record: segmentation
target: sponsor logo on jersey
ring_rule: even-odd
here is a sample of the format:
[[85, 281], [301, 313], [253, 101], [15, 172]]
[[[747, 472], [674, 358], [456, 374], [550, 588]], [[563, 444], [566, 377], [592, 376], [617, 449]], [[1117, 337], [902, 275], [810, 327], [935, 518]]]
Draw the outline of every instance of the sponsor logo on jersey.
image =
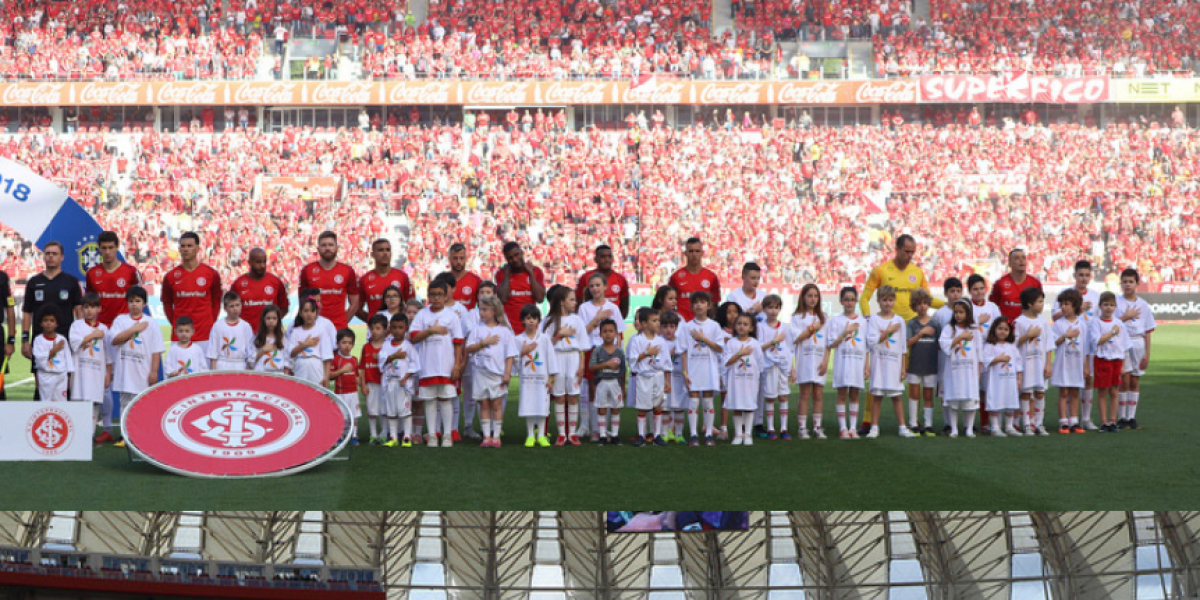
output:
[[148, 390], [136, 398], [126, 410], [122, 425], [129, 447], [145, 459], [167, 470], [186, 475], [208, 477], [251, 477], [286, 474], [314, 466], [329, 458], [344, 443], [345, 423], [342, 413], [345, 404], [327, 391], [299, 380], [266, 374], [222, 372], [198, 374], [169, 380]]

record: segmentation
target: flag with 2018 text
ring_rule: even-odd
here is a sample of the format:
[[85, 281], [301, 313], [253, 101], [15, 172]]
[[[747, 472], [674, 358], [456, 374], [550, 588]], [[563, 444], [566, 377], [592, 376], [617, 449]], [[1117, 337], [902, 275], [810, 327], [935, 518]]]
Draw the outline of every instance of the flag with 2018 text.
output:
[[21, 164], [5, 158], [0, 158], [0, 222], [34, 243], [37, 248], [44, 249], [45, 245], [55, 241], [62, 244], [64, 251], [63, 270], [84, 282], [87, 270], [101, 262], [97, 238], [103, 230], [94, 217], [75, 201], [66, 190]]

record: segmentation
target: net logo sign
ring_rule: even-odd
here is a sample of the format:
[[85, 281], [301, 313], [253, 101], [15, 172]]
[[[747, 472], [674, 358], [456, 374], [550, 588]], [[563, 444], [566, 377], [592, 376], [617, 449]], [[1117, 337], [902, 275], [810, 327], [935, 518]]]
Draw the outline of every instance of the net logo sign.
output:
[[143, 393], [128, 408], [122, 425], [129, 448], [147, 461], [179, 474], [201, 477], [256, 477], [284, 475], [310, 468], [332, 457], [347, 442], [345, 413], [348, 409], [341, 400], [324, 390], [292, 378], [264, 373], [234, 372], [214, 372], [197, 374], [169, 380]]

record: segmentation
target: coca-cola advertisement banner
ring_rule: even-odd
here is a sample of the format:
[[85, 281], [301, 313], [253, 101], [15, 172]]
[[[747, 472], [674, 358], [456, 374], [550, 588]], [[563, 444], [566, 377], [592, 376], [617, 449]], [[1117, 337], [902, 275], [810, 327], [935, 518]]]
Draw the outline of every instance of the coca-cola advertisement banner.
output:
[[1110, 83], [1107, 77], [1064, 78], [1032, 75], [1028, 73], [1013, 73], [1004, 75], [944, 75], [922, 76], [920, 80], [920, 102], [925, 103], [1034, 103], [1073, 104], [1106, 102], [1110, 100]]
[[492, 106], [550, 106], [648, 104], [675, 105], [810, 105], [909, 104], [918, 102], [917, 80], [869, 81], [804, 81], [740, 82], [682, 81], [665, 79], [633, 89], [628, 82], [533, 81], [511, 82], [458, 82], [436, 81], [376, 82], [98, 82], [76, 83], [0, 83], [0, 101], [7, 106], [196, 106], [217, 105], [286, 106], [445, 105]]

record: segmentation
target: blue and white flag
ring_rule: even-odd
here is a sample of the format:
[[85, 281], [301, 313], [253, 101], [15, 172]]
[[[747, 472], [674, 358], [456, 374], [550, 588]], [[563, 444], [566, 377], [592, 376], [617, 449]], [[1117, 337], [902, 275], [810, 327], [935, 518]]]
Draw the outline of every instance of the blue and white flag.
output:
[[97, 238], [103, 230], [94, 217], [69, 196], [67, 191], [21, 164], [5, 158], [0, 158], [0, 221], [42, 249], [51, 241], [58, 241], [64, 248], [63, 270], [84, 282], [87, 270], [101, 262]]

